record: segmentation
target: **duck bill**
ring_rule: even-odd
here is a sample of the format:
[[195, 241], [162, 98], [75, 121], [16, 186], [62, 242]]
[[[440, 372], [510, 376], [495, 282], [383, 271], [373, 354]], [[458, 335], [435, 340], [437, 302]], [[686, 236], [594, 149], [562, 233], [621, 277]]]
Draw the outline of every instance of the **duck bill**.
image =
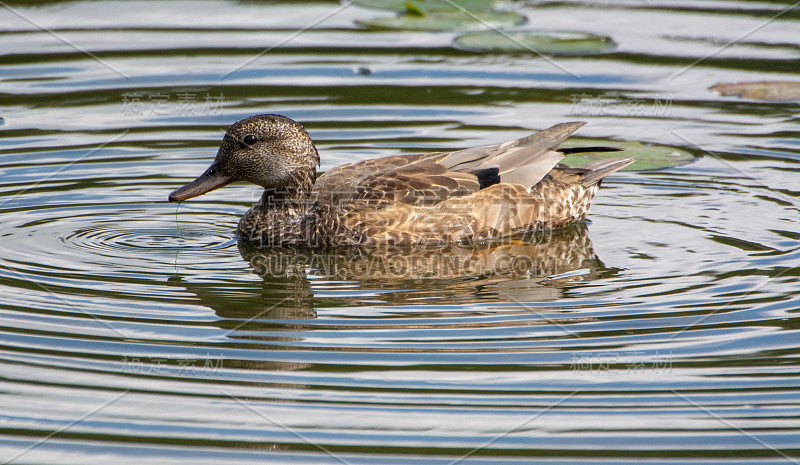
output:
[[220, 171], [216, 164], [212, 164], [203, 174], [193, 181], [177, 189], [170, 193], [168, 198], [170, 202], [179, 202], [184, 201], [222, 187], [233, 181], [232, 177], [225, 174]]

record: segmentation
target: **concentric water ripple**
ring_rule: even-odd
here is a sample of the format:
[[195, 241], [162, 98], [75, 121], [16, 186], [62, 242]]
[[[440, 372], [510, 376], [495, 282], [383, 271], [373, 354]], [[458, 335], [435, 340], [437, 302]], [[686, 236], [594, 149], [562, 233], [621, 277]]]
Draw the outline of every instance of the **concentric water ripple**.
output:
[[114, 229], [103, 227], [108, 225], [93, 225], [77, 230], [62, 239], [63, 241], [73, 247], [84, 248], [95, 253], [107, 254], [113, 251], [119, 251], [120, 255], [126, 255], [132, 253], [159, 253], [165, 250], [180, 251], [210, 250], [229, 247], [237, 242], [229, 236], [217, 235], [194, 232], [183, 233], [180, 229]]

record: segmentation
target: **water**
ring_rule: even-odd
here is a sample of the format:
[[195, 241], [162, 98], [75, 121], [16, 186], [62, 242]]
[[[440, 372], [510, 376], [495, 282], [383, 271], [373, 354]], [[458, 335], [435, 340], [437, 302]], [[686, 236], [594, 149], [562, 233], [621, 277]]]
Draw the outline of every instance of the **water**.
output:
[[[365, 32], [353, 22], [391, 13], [334, 3], [190, 2], [7, 2], [0, 10], [0, 117], [0, 287], [0, 374], [0, 460], [4, 463], [641, 463], [792, 463], [800, 448], [800, 387], [798, 292], [800, 233], [797, 228], [800, 160], [797, 102], [764, 102], [717, 96], [707, 89], [719, 82], [798, 79], [798, 9], [790, 2], [568, 2], [516, 5], [530, 19], [524, 29], [565, 29], [608, 35], [621, 45], [611, 54], [544, 59], [526, 55], [476, 54], [451, 48], [452, 33]], [[264, 111], [284, 114], [304, 123], [321, 150], [323, 169], [372, 156], [451, 149], [508, 140], [562, 121], [589, 120], [579, 135], [651, 142], [686, 148], [698, 157], [691, 165], [657, 171], [616, 173], [604, 183], [590, 213], [591, 223], [533, 237], [510, 247], [407, 253], [401, 250], [308, 252], [259, 250], [237, 244], [233, 233], [238, 218], [260, 194], [257, 188], [239, 183], [175, 207], [165, 196], [207, 167], [228, 124]]]

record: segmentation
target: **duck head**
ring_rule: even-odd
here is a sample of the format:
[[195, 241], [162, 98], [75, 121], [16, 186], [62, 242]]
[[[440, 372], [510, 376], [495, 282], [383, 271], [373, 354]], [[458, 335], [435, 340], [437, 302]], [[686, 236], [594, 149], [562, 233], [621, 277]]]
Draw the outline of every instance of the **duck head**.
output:
[[246, 181], [279, 192], [306, 192], [310, 190], [316, 177], [316, 168], [319, 164], [319, 155], [310, 137], [302, 125], [284, 116], [271, 114], [266, 114], [245, 118], [231, 125], [225, 135], [214, 161], [208, 169], [195, 180], [169, 194], [169, 202], [182, 201], [204, 194], [235, 181]]

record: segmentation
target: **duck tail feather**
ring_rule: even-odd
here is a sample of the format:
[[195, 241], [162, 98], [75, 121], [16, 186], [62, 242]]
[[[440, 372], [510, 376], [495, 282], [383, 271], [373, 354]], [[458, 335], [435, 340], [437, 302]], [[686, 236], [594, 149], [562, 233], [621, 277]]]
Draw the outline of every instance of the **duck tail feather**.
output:
[[636, 158], [630, 157], [618, 158], [599, 160], [583, 167], [582, 170], [587, 170], [581, 180], [581, 184], [587, 187], [599, 182], [605, 177], [634, 162]]

